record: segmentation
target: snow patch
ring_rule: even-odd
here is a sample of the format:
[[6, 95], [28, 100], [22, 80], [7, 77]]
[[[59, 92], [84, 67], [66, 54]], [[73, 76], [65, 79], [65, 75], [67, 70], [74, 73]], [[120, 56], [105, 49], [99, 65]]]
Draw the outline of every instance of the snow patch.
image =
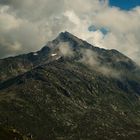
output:
[[62, 57], [60, 56], [55, 59], [58, 60]]
[[34, 56], [37, 56], [39, 54], [37, 53], [33, 53]]
[[56, 56], [58, 54], [54, 53], [56, 54], [51, 54], [51, 56]]

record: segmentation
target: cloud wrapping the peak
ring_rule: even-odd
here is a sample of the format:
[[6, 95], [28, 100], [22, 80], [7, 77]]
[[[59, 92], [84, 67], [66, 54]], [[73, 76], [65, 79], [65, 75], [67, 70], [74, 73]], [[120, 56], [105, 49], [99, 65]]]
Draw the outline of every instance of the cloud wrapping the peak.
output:
[[[137, 7], [128, 11], [121, 10], [116, 7], [109, 7], [108, 0], [73, 0], [36, 0], [26, 0], [22, 1], [16, 0], [0, 0], [0, 57], [6, 57], [6, 56], [19, 54], [37, 50], [41, 48], [46, 42], [55, 38], [59, 33], [59, 32], [67, 30], [80, 38], [86, 40], [94, 45], [110, 49], [116, 49], [127, 55], [133, 59], [140, 64], [140, 33], [140, 7]], [[92, 32], [87, 29], [93, 24], [98, 30]], [[105, 34], [100, 30], [104, 28], [110, 31]]]
[[62, 42], [64, 43], [59, 43], [58, 46], [60, 54], [65, 57], [66, 56], [67, 57], [71, 57], [75, 54], [74, 53], [71, 46], [68, 42]]
[[82, 58], [81, 58], [80, 62], [82, 62], [82, 63], [87, 65], [90, 69], [96, 70], [98, 72], [102, 73], [103, 75], [110, 76], [114, 78], [120, 78], [120, 72], [114, 69], [110, 66], [108, 66], [110, 65], [106, 66], [102, 64], [101, 63], [100, 57], [98, 53], [97, 55], [97, 53], [92, 51], [93, 50], [87, 49], [81, 49]]

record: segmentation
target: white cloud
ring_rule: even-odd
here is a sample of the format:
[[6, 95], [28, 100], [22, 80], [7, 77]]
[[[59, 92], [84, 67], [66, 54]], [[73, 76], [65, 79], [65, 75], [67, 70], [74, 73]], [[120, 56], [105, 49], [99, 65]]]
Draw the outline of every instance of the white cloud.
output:
[[120, 73], [114, 69], [108, 66], [103, 65], [99, 62], [101, 62], [99, 58], [100, 57], [99, 54], [96, 53], [88, 49], [82, 49], [81, 51], [82, 57], [83, 58], [79, 61], [87, 65], [88, 67], [89, 65], [89, 68], [96, 70], [98, 72], [102, 73], [103, 75], [110, 76], [116, 78], [120, 78]]
[[21, 21], [17, 19], [13, 16], [7, 13], [7, 11], [9, 7], [7, 6], [2, 6], [4, 7], [0, 7], [0, 31], [1, 31], [5, 32], [3, 31], [7, 32], [5, 31], [12, 29], [20, 27], [19, 26], [19, 22]]
[[73, 52], [74, 53], [72, 49], [70, 44], [67, 42], [62, 42], [64, 43], [59, 43], [58, 45], [60, 53], [64, 56], [68, 56], [69, 57], [73, 56]]
[[[26, 0], [22, 1], [16, 0], [0, 0], [0, 58], [9, 55], [13, 55], [23, 53], [40, 49], [40, 47], [48, 41], [56, 37], [59, 32], [67, 30], [77, 36], [97, 46], [106, 48], [111, 49], [116, 49], [124, 53], [132, 58], [139, 63], [140, 59], [139, 55], [140, 53], [140, 17], [140, 7], [136, 7], [130, 11], [124, 11], [117, 8], [108, 6], [108, 0], [90, 0], [39, 0]], [[108, 28], [110, 32], [105, 36], [98, 30], [95, 32], [89, 32], [88, 28], [91, 24], [99, 27], [103, 27]], [[13, 45], [17, 46], [14, 49]]]

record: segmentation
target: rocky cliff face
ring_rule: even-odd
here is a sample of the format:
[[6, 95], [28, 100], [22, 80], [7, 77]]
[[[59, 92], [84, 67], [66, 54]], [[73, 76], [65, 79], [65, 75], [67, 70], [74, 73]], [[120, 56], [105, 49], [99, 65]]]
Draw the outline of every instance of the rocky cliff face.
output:
[[116, 50], [107, 50], [93, 46], [90, 44], [78, 38], [67, 32], [60, 33], [56, 39], [50, 42], [39, 51], [0, 60], [0, 71], [1, 75], [0, 80], [1, 80], [0, 87], [0, 124], [5, 127], [11, 127], [21, 132], [25, 135], [31, 134], [34, 139], [43, 140], [49, 139], [58, 140], [100, 140], [98, 139], [107, 140], [114, 139], [119, 140], [124, 139], [129, 140], [133, 139], [138, 140], [140, 137], [140, 70], [139, 66], [129, 58], [122, 54]]

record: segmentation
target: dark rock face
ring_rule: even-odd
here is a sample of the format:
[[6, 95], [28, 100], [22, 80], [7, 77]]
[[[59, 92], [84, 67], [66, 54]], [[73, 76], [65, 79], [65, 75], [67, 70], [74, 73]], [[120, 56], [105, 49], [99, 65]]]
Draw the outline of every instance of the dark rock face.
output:
[[[17, 130], [26, 136], [31, 135], [33, 137], [29, 139], [46, 140], [112, 140], [110, 139], [119, 140], [139, 140], [140, 138], [140, 68], [130, 59], [116, 50], [107, 50], [92, 46], [92, 45], [78, 38], [67, 32], [60, 33], [56, 39], [49, 43], [39, 51], [10, 58], [0, 60], [0, 74], [1, 72], [0, 81], [1, 79], [0, 88], [0, 126], [7, 128], [12, 128]], [[72, 51], [72, 55], [64, 55], [60, 53], [59, 46], [64, 43], [68, 43], [70, 48], [67, 52]]]
[[15, 129], [9, 128], [0, 127], [0, 138], [3, 140], [31, 140], [31, 137], [30, 139], [31, 136], [29, 136], [27, 137], [22, 134]]

